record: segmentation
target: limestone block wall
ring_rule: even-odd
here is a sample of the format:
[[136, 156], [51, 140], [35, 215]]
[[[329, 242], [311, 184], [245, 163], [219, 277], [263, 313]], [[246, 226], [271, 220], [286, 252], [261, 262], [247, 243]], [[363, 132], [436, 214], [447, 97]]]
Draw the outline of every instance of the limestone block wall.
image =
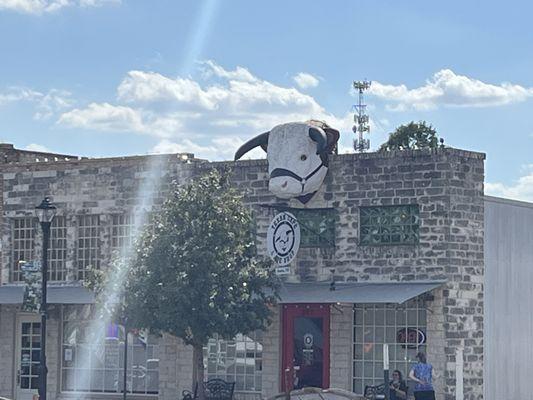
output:
[[267, 397], [279, 392], [280, 385], [281, 371], [280, 364], [281, 366], [281, 312], [280, 307], [277, 307], [272, 318], [272, 322], [268, 328], [263, 334], [263, 360], [262, 383], [262, 393], [263, 397]]
[[353, 346], [353, 307], [349, 306], [331, 305], [330, 310], [330, 387], [352, 391], [352, 358], [351, 349]]
[[13, 386], [15, 375], [15, 345], [14, 340], [16, 333], [16, 313], [18, 309], [17, 307], [4, 305], [0, 305], [0, 360], [3, 360], [0, 364], [0, 397], [12, 398], [14, 397]]
[[[445, 148], [446, 149], [340, 155], [331, 157], [329, 171], [324, 183], [313, 199], [305, 206], [294, 199], [283, 206], [313, 208], [333, 208], [337, 215], [334, 247], [324, 249], [310, 248], [301, 250], [292, 266], [289, 281], [329, 280], [332, 276], [339, 281], [381, 281], [448, 280], [442, 290], [434, 293], [435, 299], [428, 302], [428, 328], [429, 358], [442, 377], [437, 386], [440, 399], [452, 400], [455, 388], [455, 347], [464, 346], [465, 390], [468, 399], [481, 399], [483, 388], [483, 282], [484, 276], [483, 241], [484, 228], [483, 187], [484, 173], [483, 154]], [[100, 240], [103, 265], [110, 259], [110, 214], [157, 208], [165, 197], [172, 179], [182, 183], [213, 167], [232, 170], [232, 182], [255, 214], [259, 254], [265, 254], [266, 229], [280, 201], [268, 191], [267, 162], [263, 160], [215, 163], [187, 161], [175, 156], [137, 157], [22, 164], [6, 164], [3, 170], [3, 209], [5, 218], [0, 226], [3, 245], [1, 282], [10, 282], [11, 240], [10, 218], [33, 214], [33, 208], [46, 195], [51, 194], [61, 214], [67, 218], [67, 258], [68, 280], [75, 280], [76, 217], [83, 214], [100, 214], [102, 228]], [[415, 245], [389, 246], [363, 246], [359, 244], [359, 208], [366, 205], [418, 204], [420, 211], [420, 242]], [[164, 387], [165, 397], [171, 397], [185, 385], [185, 380], [177, 378], [177, 387]], [[179, 377], [187, 365], [175, 364], [175, 376]], [[169, 363], [165, 374], [170, 377], [173, 373]], [[351, 358], [351, 345], [344, 350]], [[39, 251], [40, 240], [36, 240], [36, 255]], [[278, 388], [270, 374], [271, 386]]]
[[61, 359], [62, 353], [61, 339], [62, 341], [61, 311], [60, 306], [55, 306], [49, 306], [48, 310], [49, 316], [47, 323], [46, 337], [47, 337], [46, 349], [48, 373], [47, 386], [47, 398], [52, 400], [57, 398], [60, 392]]
[[[2, 256], [0, 280], [5, 283], [11, 281], [12, 256], [11, 249], [12, 245], [11, 218], [34, 216], [34, 208], [46, 196], [50, 196], [57, 207], [57, 215], [66, 217], [67, 231], [67, 280], [71, 281], [76, 280], [75, 258], [77, 227], [77, 216], [88, 214], [100, 215], [100, 234], [99, 241], [101, 257], [104, 265], [111, 260], [111, 248], [110, 243], [112, 214], [142, 214], [142, 210], [150, 212], [160, 206], [166, 197], [170, 182], [175, 180], [180, 183], [187, 181], [194, 172], [192, 165], [175, 156], [135, 157], [111, 159], [78, 160], [25, 164], [9, 164], [3, 168], [3, 219], [1, 223], [0, 234], [4, 250]], [[40, 259], [42, 239], [40, 229], [37, 228], [34, 253], [34, 259]]]
[[[301, 249], [291, 268], [287, 281], [311, 281], [332, 279], [331, 269], [337, 281], [382, 281], [447, 280], [443, 290], [435, 293], [435, 301], [428, 301], [428, 348], [435, 344], [437, 350], [430, 349], [429, 359], [441, 375], [437, 382], [438, 399], [454, 399], [455, 387], [455, 349], [459, 346], [465, 347], [464, 382], [467, 399], [482, 399], [483, 377], [483, 282], [484, 276], [483, 243], [484, 228], [483, 215], [484, 154], [446, 148], [445, 149], [374, 153], [332, 156], [328, 175], [324, 184], [311, 201], [305, 206], [293, 199], [282, 206], [301, 208], [334, 208], [337, 213], [335, 247], [331, 249]], [[420, 211], [420, 239], [417, 245], [381, 246], [363, 246], [359, 244], [359, 206], [418, 204]], [[208, 164], [223, 168], [232, 166], [234, 183], [245, 195], [256, 216], [259, 252], [265, 254], [266, 231], [271, 218], [280, 210], [276, 207], [282, 201], [269, 194], [266, 160]]]

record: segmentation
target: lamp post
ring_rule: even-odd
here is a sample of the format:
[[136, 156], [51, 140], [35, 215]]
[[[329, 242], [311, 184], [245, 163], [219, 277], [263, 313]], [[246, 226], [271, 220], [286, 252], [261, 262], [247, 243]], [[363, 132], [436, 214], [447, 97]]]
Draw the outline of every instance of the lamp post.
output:
[[43, 237], [42, 264], [41, 269], [42, 279], [40, 315], [41, 313], [41, 341], [39, 383], [39, 400], [46, 400], [47, 382], [46, 349], [46, 331], [47, 309], [47, 292], [48, 258], [48, 252], [50, 237], [51, 224], [56, 212], [56, 207], [51, 203], [49, 198], [45, 197], [39, 205], [35, 209], [42, 229]]

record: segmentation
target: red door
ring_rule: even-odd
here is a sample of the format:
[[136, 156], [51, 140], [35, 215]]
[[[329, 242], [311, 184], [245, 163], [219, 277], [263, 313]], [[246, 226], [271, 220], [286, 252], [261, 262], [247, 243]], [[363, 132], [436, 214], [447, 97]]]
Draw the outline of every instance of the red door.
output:
[[292, 304], [283, 306], [283, 312], [282, 371], [282, 391], [290, 390], [305, 387], [329, 388], [330, 338], [330, 310], [328, 304]]

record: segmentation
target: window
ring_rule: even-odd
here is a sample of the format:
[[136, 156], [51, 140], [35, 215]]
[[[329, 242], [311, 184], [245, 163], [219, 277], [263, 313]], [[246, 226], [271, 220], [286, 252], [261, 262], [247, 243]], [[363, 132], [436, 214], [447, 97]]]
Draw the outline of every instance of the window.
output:
[[52, 281], [61, 281], [66, 279], [66, 260], [67, 246], [66, 241], [67, 237], [66, 218], [63, 216], [55, 216], [52, 222], [50, 232], [50, 244], [48, 252], [48, 279]]
[[301, 232], [300, 247], [335, 247], [335, 213], [333, 209], [317, 209], [313, 210], [309, 209], [288, 209], [287, 211], [295, 216], [299, 223]]
[[21, 268], [20, 269], [22, 262], [30, 262], [34, 261], [34, 245], [36, 226], [36, 219], [32, 217], [26, 218], [17, 218], [12, 220], [12, 241], [13, 245], [12, 250], [12, 259], [13, 263], [12, 270], [12, 281], [23, 281], [23, 274]]
[[87, 267], [100, 268], [100, 249], [99, 245], [100, 223], [99, 215], [84, 215], [78, 217], [77, 255], [77, 261], [78, 280], [82, 280], [86, 277]]
[[134, 221], [132, 215], [124, 214], [116, 214], [112, 215], [111, 238], [111, 247], [113, 252], [118, 252], [122, 255], [125, 255], [126, 253], [131, 247], [133, 243], [134, 235], [133, 228], [134, 230]]
[[221, 378], [229, 382], [235, 382], [235, 391], [261, 392], [262, 388], [262, 332], [259, 331], [251, 335], [238, 334], [234, 339], [230, 341], [216, 338], [210, 339], [207, 346], [204, 349], [204, 364], [207, 365], [207, 379], [216, 378]]
[[383, 343], [389, 344], [390, 371], [398, 369], [405, 379], [415, 359], [416, 353], [420, 351], [426, 352], [426, 311], [423, 301], [412, 300], [401, 306], [374, 304], [354, 305], [353, 381], [353, 391], [358, 394], [363, 394], [365, 385], [375, 385], [383, 383]]
[[[124, 330], [122, 326], [110, 323], [106, 324], [94, 319], [93, 309], [89, 306], [65, 306], [63, 310], [63, 340], [61, 362], [61, 389], [65, 392], [121, 393], [123, 388], [124, 364]], [[138, 332], [134, 334], [130, 332], [128, 336], [128, 348], [127, 389], [129, 393], [144, 394], [157, 394], [159, 385], [159, 362], [157, 338], [151, 335], [144, 335]]]
[[395, 206], [360, 207], [360, 245], [366, 245], [408, 244], [416, 244], [419, 240], [419, 209], [418, 205], [403, 205]]

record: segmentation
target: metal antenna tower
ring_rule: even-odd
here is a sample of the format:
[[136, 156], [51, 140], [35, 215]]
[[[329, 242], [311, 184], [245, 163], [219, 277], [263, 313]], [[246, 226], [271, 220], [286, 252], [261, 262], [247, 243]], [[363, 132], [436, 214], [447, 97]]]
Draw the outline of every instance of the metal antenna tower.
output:
[[369, 121], [369, 117], [366, 112], [367, 105], [364, 102], [364, 91], [369, 89], [371, 85], [371, 81], [364, 80], [362, 81], [354, 81], [353, 84], [354, 89], [358, 91], [359, 95], [359, 101], [357, 105], [353, 105], [356, 111], [354, 115], [354, 121], [355, 123], [352, 129], [354, 133], [358, 134], [358, 136], [353, 143], [354, 149], [358, 152], [364, 152], [369, 149], [370, 145], [369, 139], [365, 139], [363, 136], [366, 131], [367, 134], [370, 130]]

